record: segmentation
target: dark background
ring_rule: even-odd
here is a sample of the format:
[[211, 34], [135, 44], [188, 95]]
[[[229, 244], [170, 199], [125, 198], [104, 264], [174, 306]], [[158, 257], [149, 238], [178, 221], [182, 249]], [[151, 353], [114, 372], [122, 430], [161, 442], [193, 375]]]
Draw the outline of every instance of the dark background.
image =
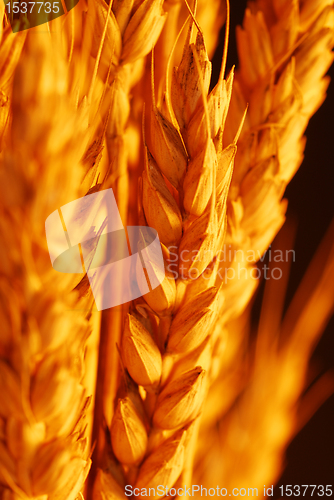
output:
[[[297, 229], [295, 243], [296, 260], [291, 267], [287, 296], [287, 303], [290, 301], [334, 215], [334, 66], [329, 71], [332, 81], [329, 87], [326, 101], [310, 121], [306, 134], [307, 142], [304, 161], [296, 175], [286, 190], [285, 196], [289, 201], [287, 216], [297, 221]], [[334, 484], [334, 395], [328, 399], [291, 443], [286, 453], [286, 467], [277, 485], [323, 484]], [[331, 319], [313, 355], [311, 362], [321, 368], [322, 373], [334, 368], [334, 318]], [[243, 0], [239, 0], [231, 5], [231, 29], [228, 62], [228, 69], [238, 62], [235, 37], [235, 26], [241, 24], [247, 2]], [[220, 43], [213, 60], [214, 74], [218, 74], [222, 55], [225, 29], [223, 27], [220, 37]], [[254, 321], [258, 316], [263, 292], [261, 288], [254, 302]], [[274, 499], [280, 498], [279, 490], [275, 489]], [[303, 498], [311, 498], [309, 494]]]

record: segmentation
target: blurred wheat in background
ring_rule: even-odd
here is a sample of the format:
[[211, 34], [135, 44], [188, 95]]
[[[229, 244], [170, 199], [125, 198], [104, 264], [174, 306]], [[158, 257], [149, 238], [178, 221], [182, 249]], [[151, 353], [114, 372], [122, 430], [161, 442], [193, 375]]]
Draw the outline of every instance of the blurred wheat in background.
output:
[[[325, 76], [333, 60], [334, 32], [334, 0], [252, 0], [236, 33], [239, 65], [227, 71], [230, 5], [222, 0], [110, 0], [82, 0], [64, 16], [30, 29], [24, 14], [10, 19], [1, 2], [0, 86], [0, 139], [1, 143], [0, 192], [1, 227], [0, 270], [0, 499], [5, 500], [126, 499], [126, 485], [143, 491], [161, 486], [178, 488], [194, 484], [209, 488], [256, 488], [263, 497], [263, 485], [275, 484], [282, 472], [287, 445], [334, 389], [333, 373], [326, 373], [309, 388], [308, 370], [310, 357], [334, 308], [334, 232], [331, 226], [286, 313], [284, 303], [291, 258], [269, 263], [268, 273], [278, 269], [280, 279], [267, 280], [258, 329], [254, 332], [250, 320], [251, 302], [261, 276], [260, 262], [284, 223], [287, 203], [283, 196], [288, 183], [302, 164], [307, 123], [325, 99], [329, 78]], [[150, 226], [158, 231], [165, 263], [165, 278], [157, 288], [128, 304], [97, 312], [86, 274], [60, 274], [52, 268], [45, 235], [45, 220], [53, 212], [73, 200], [112, 187], [124, 225]], [[293, 228], [286, 226], [270, 251], [293, 256]], [[225, 22], [224, 46], [217, 84], [212, 84], [212, 58]], [[153, 261], [149, 273], [159, 273]]]

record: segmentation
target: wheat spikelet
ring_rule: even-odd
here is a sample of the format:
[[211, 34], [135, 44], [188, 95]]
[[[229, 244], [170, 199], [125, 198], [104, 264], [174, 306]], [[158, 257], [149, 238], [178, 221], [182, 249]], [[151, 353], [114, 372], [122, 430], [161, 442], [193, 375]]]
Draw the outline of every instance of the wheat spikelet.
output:
[[[167, 65], [173, 51], [175, 41], [179, 36], [179, 42], [174, 49], [172, 64], [180, 60], [182, 56], [182, 49], [185, 43], [186, 33], [185, 31], [180, 32], [189, 14], [188, 8], [185, 2], [181, 0], [168, 0], [164, 2], [164, 9], [168, 14], [165, 25], [155, 47], [156, 60], [155, 67], [155, 74], [157, 94], [160, 97], [163, 92], [166, 76], [166, 71]], [[226, 8], [225, 3], [218, 0], [197, 0], [196, 5], [196, 18], [203, 32], [204, 37], [209, 58], [212, 58], [218, 43], [219, 32], [226, 18]], [[189, 2], [192, 8], [196, 2]], [[146, 94], [147, 101], [151, 97]]]

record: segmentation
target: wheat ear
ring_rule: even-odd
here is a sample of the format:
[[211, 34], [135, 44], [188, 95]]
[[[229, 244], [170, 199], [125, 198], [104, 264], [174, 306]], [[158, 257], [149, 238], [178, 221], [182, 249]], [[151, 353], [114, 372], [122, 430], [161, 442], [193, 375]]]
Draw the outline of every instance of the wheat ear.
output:
[[[122, 343], [123, 361], [132, 379], [147, 391], [144, 399], [130, 385], [126, 374], [125, 395], [118, 400], [111, 428], [111, 440], [114, 453], [123, 464], [132, 466], [127, 470], [127, 478], [139, 487], [153, 487], [159, 484], [173, 485], [183, 472], [189, 474], [192, 467], [184, 453], [190, 452], [190, 463], [192, 459], [193, 440], [197, 429], [196, 419], [201, 409], [210, 375], [210, 343], [208, 338], [214, 318], [218, 291], [212, 284], [215, 279], [215, 254], [217, 243], [223, 239], [226, 208], [226, 197], [232, 170], [234, 144], [224, 150], [222, 142], [222, 133], [230, 99], [233, 74], [225, 81], [222, 75], [215, 89], [208, 95], [211, 72], [202, 34], [198, 32], [195, 43], [190, 43], [191, 27], [180, 66], [173, 75], [171, 99], [166, 93], [166, 105], [158, 108], [153, 100], [151, 127], [149, 136], [150, 152], [146, 146], [145, 168], [142, 180], [142, 196], [143, 210], [140, 214], [140, 221], [155, 228], [165, 249], [167, 271], [165, 279], [159, 287], [148, 294], [134, 304], [127, 318]], [[168, 268], [168, 259], [173, 247], [185, 252], [195, 250], [198, 254], [197, 260], [188, 266], [181, 260], [177, 283]], [[209, 266], [210, 280], [199, 279], [190, 284], [194, 268], [199, 275]], [[122, 453], [124, 448], [130, 450], [125, 463]], [[150, 273], [157, 272], [153, 261]], [[147, 446], [144, 429], [149, 432]], [[126, 419], [124, 415], [132, 413], [133, 417]], [[175, 199], [178, 192], [179, 204]], [[141, 426], [142, 432], [135, 432]]]
[[[240, 315], [252, 296], [257, 284], [251, 273], [252, 267], [264, 252], [283, 223], [287, 203], [282, 198], [286, 185], [301, 163], [305, 142], [303, 135], [309, 119], [323, 101], [329, 81], [324, 75], [332, 61], [334, 3], [321, 2], [316, 4], [291, 5], [287, 3], [273, 15], [273, 7], [266, 3], [265, 14], [253, 5], [253, 13], [246, 11], [244, 30], [238, 29], [240, 69], [237, 73], [226, 129], [227, 137], [236, 127], [244, 104], [247, 100], [251, 106], [240, 138], [228, 204], [228, 229], [225, 243], [226, 257], [218, 274], [219, 280], [225, 281], [224, 292], [225, 302], [219, 307], [222, 312], [216, 329], [223, 329], [227, 337], [234, 323], [229, 326], [229, 322]], [[250, 50], [248, 42], [258, 45], [261, 57], [252, 59], [252, 71], [245, 53]], [[218, 354], [215, 358], [218, 375], [221, 361]], [[236, 279], [226, 279], [230, 270], [234, 271]], [[314, 65], [304, 65], [305, 58], [313, 61]], [[238, 356], [238, 350], [233, 351], [233, 342], [231, 356]], [[238, 275], [238, 265], [245, 269]], [[296, 18], [300, 26], [296, 30]], [[236, 360], [230, 364], [239, 365]], [[259, 45], [259, 36], [262, 41]]]
[[[316, 380], [310, 381], [309, 361], [312, 353], [334, 309], [334, 280], [333, 223], [324, 240], [321, 244], [283, 320], [280, 313], [284, 300], [284, 285], [273, 280], [267, 282], [259, 329], [254, 347], [255, 357], [245, 356], [239, 360], [234, 357], [235, 373], [222, 373], [213, 387], [206, 404], [200, 436], [200, 445], [197, 451], [196, 482], [200, 476], [204, 486], [210, 487], [218, 476], [228, 489], [249, 484], [261, 491], [263, 484], [276, 484], [284, 468], [286, 449], [289, 443], [318, 408], [333, 392], [334, 386], [333, 376], [329, 371]], [[221, 458], [222, 454], [225, 458], [223, 468]], [[221, 409], [217, 411], [218, 400]], [[235, 437], [239, 438], [236, 447]], [[289, 274], [285, 266], [284, 273]]]
[[[229, 228], [226, 242], [231, 246], [231, 253], [241, 248], [244, 260], [227, 262], [229, 267], [236, 267], [241, 261], [242, 267], [250, 266], [244, 259], [251, 250], [255, 262], [266, 248], [284, 220], [285, 203], [280, 201], [285, 187], [301, 163], [305, 140], [303, 136], [308, 120], [324, 100], [328, 81], [324, 76], [333, 59], [333, 2], [282, 3], [278, 5], [271, 2], [253, 2], [245, 17], [244, 28], [238, 32], [241, 67], [237, 73], [228, 122], [227, 134], [237, 126], [232, 121], [241, 115], [242, 107], [247, 100], [250, 104], [250, 111], [240, 140], [229, 199]], [[245, 390], [241, 367], [247, 363], [240, 353], [240, 346], [229, 343], [225, 357], [233, 371], [227, 375], [225, 366], [221, 368], [220, 379], [211, 395], [206, 414], [212, 424], [226, 413], [237, 396], [244, 390], [243, 403], [222, 423], [224, 451], [229, 450], [230, 464], [226, 477], [227, 484], [234, 482], [256, 484], [256, 471], [268, 471], [268, 481], [274, 482], [276, 473], [280, 470], [284, 449], [295, 427], [290, 418], [303, 387], [306, 362], [319, 334], [319, 328], [309, 329], [309, 334], [297, 345], [295, 335], [301, 335], [301, 329], [290, 330], [283, 350], [276, 349], [277, 336], [272, 346], [269, 337], [269, 322], [262, 333], [267, 349], [251, 369], [255, 380]], [[218, 327], [219, 328], [241, 313], [253, 292], [255, 280], [247, 280], [243, 273], [240, 279], [228, 281], [225, 290], [224, 316]], [[237, 452], [233, 453], [233, 437], [236, 432], [266, 440], [266, 446], [255, 445], [253, 456], [264, 462], [255, 464], [254, 459], [245, 460], [245, 474], [236, 475], [231, 472], [242, 457]], [[240, 423], [240, 412], [249, 414], [251, 394], [260, 394], [254, 385], [267, 378], [272, 380], [272, 386], [285, 386], [269, 404], [255, 402], [253, 413], [253, 428]], [[327, 295], [326, 304], [331, 301], [330, 272], [332, 264], [329, 259], [328, 271], [310, 303], [314, 304], [319, 296]], [[228, 394], [219, 411], [213, 401], [220, 391]], [[318, 314], [319, 323], [325, 322], [331, 309], [329, 304], [329, 309]], [[300, 324], [306, 326], [308, 313], [306, 307], [300, 314]], [[228, 322], [226, 334], [230, 339], [237, 323]], [[276, 417], [281, 431], [274, 437], [271, 433]], [[244, 327], [238, 340], [247, 339]], [[286, 380], [291, 376], [289, 384], [294, 390], [288, 390]], [[246, 463], [254, 463], [254, 468], [246, 469]], [[271, 370], [268, 354], [276, 368]], [[263, 454], [254, 453], [256, 448], [263, 449]], [[205, 455], [207, 447], [203, 447], [200, 454]], [[258, 405], [266, 411], [259, 414]], [[275, 416], [271, 414], [272, 407], [276, 407]], [[301, 342], [306, 348], [300, 353]]]
[[[82, 383], [84, 368], [84, 348], [89, 332], [87, 317], [92, 304], [87, 301], [81, 303], [86, 312], [75, 311], [78, 298], [77, 292], [69, 293], [75, 284], [74, 276], [58, 273], [52, 269], [46, 243], [44, 222], [51, 213], [72, 199], [76, 199], [84, 194], [79, 187], [85, 172], [80, 162], [85, 142], [85, 120], [68, 95], [66, 63], [48, 36], [29, 33], [15, 73], [12, 102], [13, 118], [10, 131], [11, 146], [3, 157], [1, 169], [1, 234], [7, 244], [1, 246], [1, 321], [2, 325], [0, 374], [2, 391], [0, 414], [1, 425], [0, 482], [5, 498], [66, 498], [74, 500], [82, 488], [90, 466], [85, 431], [85, 411], [89, 402]], [[53, 196], [45, 196], [46, 191]]]
[[[250, 271], [252, 253], [254, 263], [262, 256], [283, 223], [287, 204], [282, 198], [286, 186], [302, 162], [305, 143], [304, 134], [308, 121], [324, 100], [329, 80], [325, 75], [333, 60], [333, 41], [334, 13], [333, 2], [308, 2], [282, 2], [278, 5], [273, 2], [266, 3], [265, 14], [260, 9], [261, 2], [251, 3], [252, 9], [246, 11], [243, 29], [239, 28], [237, 34], [240, 69], [237, 73], [228, 121], [227, 134], [237, 127], [245, 102], [249, 102], [249, 111], [241, 137], [229, 198], [227, 244], [233, 257], [235, 250], [242, 249], [243, 261], [237, 258], [232, 262], [227, 262], [226, 267], [234, 268], [240, 263]], [[240, 279], [228, 280], [225, 289], [225, 313], [227, 317], [232, 317], [242, 311], [252, 295], [256, 282], [252, 279], [245, 280], [244, 272]]]

